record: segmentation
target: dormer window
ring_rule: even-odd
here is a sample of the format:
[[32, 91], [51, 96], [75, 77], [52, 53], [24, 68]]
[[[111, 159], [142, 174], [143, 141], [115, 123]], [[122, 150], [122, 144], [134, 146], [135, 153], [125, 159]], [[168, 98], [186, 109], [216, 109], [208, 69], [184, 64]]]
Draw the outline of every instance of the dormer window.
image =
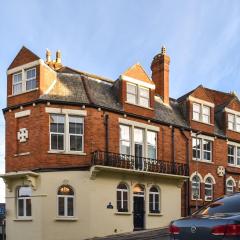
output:
[[36, 89], [36, 68], [30, 68], [32, 69], [23, 70], [20, 72], [13, 74], [13, 95], [21, 94], [22, 93]]
[[231, 130], [235, 131], [240, 132], [240, 116], [239, 116], [232, 114], [229, 113], [228, 116], [228, 129]]
[[208, 123], [209, 125], [210, 121], [210, 107], [199, 103], [193, 103], [193, 120], [199, 121], [204, 123]]
[[146, 88], [135, 84], [129, 83], [127, 83], [127, 102], [133, 104], [139, 105], [145, 107], [149, 107], [150, 105], [150, 99], [149, 88]]

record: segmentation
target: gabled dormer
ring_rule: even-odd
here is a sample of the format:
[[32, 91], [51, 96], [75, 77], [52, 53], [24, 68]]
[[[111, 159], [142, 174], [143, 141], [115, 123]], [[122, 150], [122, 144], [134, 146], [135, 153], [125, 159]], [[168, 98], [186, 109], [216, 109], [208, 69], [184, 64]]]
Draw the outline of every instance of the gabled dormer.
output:
[[26, 47], [22, 47], [8, 68], [7, 73], [7, 106], [19, 105], [24, 103], [33, 101], [37, 99], [48, 90], [51, 85], [57, 79], [57, 75], [54, 69], [53, 69], [46, 64], [43, 59], [42, 59]]
[[186, 119], [187, 119], [191, 127], [195, 129], [195, 128], [201, 130], [199, 131], [209, 132], [213, 133], [214, 129], [214, 113], [215, 105], [213, 100], [211, 97], [202, 85], [200, 85], [195, 89], [182, 97], [178, 99], [178, 101], [182, 106], [184, 110]]
[[153, 115], [154, 107], [154, 95], [155, 85], [151, 79], [147, 74], [141, 65], [138, 62], [128, 69], [122, 74], [120, 75], [119, 79], [121, 87], [121, 103], [122, 101], [124, 111], [134, 113], [138, 113], [142, 115], [151, 116]]

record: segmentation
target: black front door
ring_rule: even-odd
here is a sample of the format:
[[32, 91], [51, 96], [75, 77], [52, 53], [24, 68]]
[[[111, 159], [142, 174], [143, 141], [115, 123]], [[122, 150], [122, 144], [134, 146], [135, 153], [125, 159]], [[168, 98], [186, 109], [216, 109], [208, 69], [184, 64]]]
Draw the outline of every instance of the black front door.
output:
[[144, 227], [144, 197], [136, 196], [134, 196], [134, 228], [135, 232], [137, 230], [142, 230]]

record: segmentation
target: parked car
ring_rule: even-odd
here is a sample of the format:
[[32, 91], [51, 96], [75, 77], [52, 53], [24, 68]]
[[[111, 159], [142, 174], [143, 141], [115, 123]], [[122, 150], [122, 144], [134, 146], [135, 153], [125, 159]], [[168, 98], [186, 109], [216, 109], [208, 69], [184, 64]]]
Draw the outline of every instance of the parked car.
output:
[[202, 208], [188, 217], [184, 218], [171, 222], [169, 227], [170, 235], [171, 240], [240, 240], [240, 193], [237, 193], [220, 198], [206, 206]]

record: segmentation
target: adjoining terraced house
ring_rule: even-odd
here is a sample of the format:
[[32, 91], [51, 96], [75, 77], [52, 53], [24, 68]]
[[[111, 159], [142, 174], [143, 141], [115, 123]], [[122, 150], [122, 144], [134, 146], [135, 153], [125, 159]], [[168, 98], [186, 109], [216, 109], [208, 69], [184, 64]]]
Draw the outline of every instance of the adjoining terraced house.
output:
[[153, 59], [151, 66], [152, 76], [148, 76], [140, 64], [135, 64], [119, 76], [116, 81], [70, 68], [62, 65], [60, 51], [57, 51], [55, 60], [51, 60], [51, 53], [47, 51], [45, 61], [23, 46], [7, 70], [7, 106], [3, 111], [6, 122], [6, 173], [2, 177], [6, 183], [7, 235], [9, 240], [21, 238], [27, 240], [67, 239], [72, 240], [166, 226], [171, 220], [187, 214], [192, 210], [220, 195], [238, 190], [239, 185], [240, 147], [240, 106], [238, 98], [232, 93], [223, 93], [200, 86], [178, 99], [169, 98], [169, 69], [170, 59], [164, 47]]

